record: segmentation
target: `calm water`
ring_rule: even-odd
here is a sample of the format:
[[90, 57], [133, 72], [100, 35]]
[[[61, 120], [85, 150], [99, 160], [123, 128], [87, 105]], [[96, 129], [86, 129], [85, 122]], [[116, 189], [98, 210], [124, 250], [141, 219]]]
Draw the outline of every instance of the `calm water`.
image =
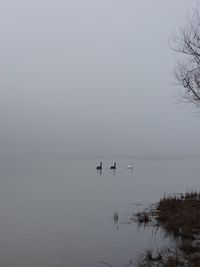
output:
[[[37, 158], [25, 157], [18, 159], [2, 159], [0, 165], [0, 266], [9, 267], [45, 267], [49, 266], [56, 267], [63, 266], [77, 267], [104, 266], [99, 262], [107, 262], [115, 267], [122, 266], [142, 252], [145, 248], [160, 245], [166, 241], [162, 232], [155, 234], [152, 228], [141, 230], [134, 224], [128, 223], [130, 215], [139, 209], [141, 210], [149, 204], [157, 201], [164, 193], [179, 192], [193, 189], [200, 190], [200, 159], [168, 160], [134, 160], [134, 171], [125, 168], [132, 160], [117, 159], [117, 168], [116, 173], [108, 168], [116, 160], [102, 159], [104, 168], [101, 174], [95, 169], [100, 160], [96, 159], [45, 158]], [[117, 210], [119, 214], [119, 220], [117, 226], [113, 220], [113, 215]]]

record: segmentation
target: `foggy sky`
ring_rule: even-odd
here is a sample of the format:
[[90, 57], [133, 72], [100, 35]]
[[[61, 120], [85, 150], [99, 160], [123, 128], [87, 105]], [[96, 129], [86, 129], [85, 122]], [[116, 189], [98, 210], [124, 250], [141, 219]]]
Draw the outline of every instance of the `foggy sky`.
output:
[[54, 153], [68, 155], [91, 155], [132, 154], [136, 155], [171, 154], [200, 154], [200, 143], [198, 142], [200, 133], [200, 117], [196, 117], [191, 108], [178, 106], [174, 97], [177, 89], [174, 85], [172, 73], [175, 63], [175, 54], [169, 47], [169, 40], [184, 23], [187, 14], [195, 5], [196, 1], [186, 0], [170, 0], [166, 1], [154, 0], [149, 1], [123, 0], [36, 0], [32, 1], [22, 0], [9, 0], [0, 2], [0, 105], [0, 154], [25, 152], [34, 153]]

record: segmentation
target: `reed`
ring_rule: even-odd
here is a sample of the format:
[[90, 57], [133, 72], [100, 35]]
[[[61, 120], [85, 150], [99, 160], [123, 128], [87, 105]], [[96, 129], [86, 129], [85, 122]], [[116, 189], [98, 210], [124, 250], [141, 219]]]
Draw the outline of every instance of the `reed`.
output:
[[147, 212], [139, 212], [135, 214], [137, 222], [140, 224], [147, 224], [151, 221], [150, 216], [151, 215]]
[[161, 225], [168, 231], [172, 233], [176, 236], [180, 236], [184, 238], [191, 239], [195, 239], [195, 234], [200, 232], [200, 194], [196, 192], [189, 193], [188, 191], [185, 195], [177, 196], [178, 195], [168, 196], [169, 197], [164, 196], [159, 202], [157, 208], [157, 216], [156, 218]]
[[135, 214], [136, 221], [140, 224], [148, 225], [148, 222], [152, 222], [154, 217], [156, 227], [162, 227], [168, 234], [172, 234], [175, 238], [176, 243], [179, 254], [175, 252], [170, 254], [166, 253], [160, 254], [160, 257], [154, 255], [152, 250], [147, 249], [143, 256], [142, 261], [138, 261], [137, 267], [145, 267], [149, 266], [154, 267], [176, 267], [180, 266], [195, 267], [200, 266], [200, 193], [195, 191], [191, 191], [183, 194], [164, 195], [157, 204], [154, 211], [142, 212]]

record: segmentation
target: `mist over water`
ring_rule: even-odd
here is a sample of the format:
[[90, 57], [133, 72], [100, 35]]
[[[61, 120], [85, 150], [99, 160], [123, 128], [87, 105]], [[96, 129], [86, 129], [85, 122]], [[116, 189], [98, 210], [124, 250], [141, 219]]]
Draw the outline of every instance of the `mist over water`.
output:
[[[152, 228], [139, 230], [136, 225], [129, 220], [132, 213], [158, 201], [165, 193], [184, 192], [192, 189], [199, 190], [200, 130], [199, 116], [195, 116], [194, 111], [190, 106], [183, 107], [176, 104], [175, 91], [172, 74], [176, 56], [169, 47], [170, 39], [184, 23], [186, 15], [195, 5], [197, 1], [177, 0], [160, 1], [80, 0], [46, 0], [38, 1], [13, 0], [0, 2], [0, 94], [0, 262], [0, 266], [7, 267], [75, 267], [102, 266], [101, 262], [105, 262], [115, 267], [123, 266], [136, 257], [146, 248], [165, 245], [172, 242], [162, 231], [155, 233]], [[97, 172], [96, 167], [102, 160], [103, 170]], [[114, 161], [118, 162], [116, 170], [109, 170]], [[133, 170], [125, 169], [133, 160]], [[118, 214], [118, 220], [113, 220], [115, 214]]]
[[[5, 266], [15, 266], [19, 267], [34, 266], [42, 267], [49, 266], [103, 266], [98, 262], [106, 262], [115, 266], [122, 266], [132, 259], [136, 259], [138, 255], [148, 248], [155, 248], [165, 246], [172, 242], [162, 231], [154, 232], [153, 228], [139, 229], [130, 219], [133, 212], [141, 211], [153, 203], [157, 202], [164, 193], [179, 192], [199, 188], [199, 174], [200, 168], [199, 159], [151, 160], [134, 160], [133, 170], [125, 169], [130, 163], [130, 159], [113, 159], [103, 158], [99, 159], [79, 158], [63, 158], [49, 157], [45, 158], [25, 157], [0, 163], [1, 170], [0, 189], [0, 212], [1, 216], [0, 225], [0, 265]], [[95, 169], [101, 159], [103, 163], [102, 173]], [[109, 170], [114, 161], [118, 161], [116, 170]], [[116, 211], [119, 217], [117, 222], [112, 219]]]
[[200, 150], [198, 139], [199, 135], [199, 120], [188, 107], [182, 108], [174, 103], [176, 91], [172, 74], [176, 56], [169, 46], [170, 39], [184, 23], [187, 14], [197, 1], [172, 1], [162, 2], [155, 0], [150, 2], [142, 1], [97, 1], [87, 0], [83, 2], [79, 0], [57, 1], [37, 0], [31, 3], [24, 0], [12, 1], [1, 3], [0, 14], [0, 31], [1, 35], [0, 54], [1, 61], [0, 68], [1, 73], [0, 88], [1, 93], [0, 104], [0, 123], [1, 127], [0, 144], [0, 154], [22, 154], [26, 153], [37, 154], [61, 154], [69, 156], [118, 155], [167, 155], [198, 154]]

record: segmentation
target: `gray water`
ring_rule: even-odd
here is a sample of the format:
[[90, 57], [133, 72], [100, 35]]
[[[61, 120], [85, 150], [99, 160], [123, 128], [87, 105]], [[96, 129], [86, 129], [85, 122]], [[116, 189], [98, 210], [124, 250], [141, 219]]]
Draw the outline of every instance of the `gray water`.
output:
[[[135, 258], [148, 247], [163, 246], [167, 241], [164, 233], [160, 232], [155, 233], [151, 227], [140, 230], [136, 224], [130, 223], [129, 219], [132, 213], [144, 208], [150, 204], [156, 202], [164, 193], [181, 192], [200, 189], [200, 159], [138, 160], [134, 160], [134, 170], [127, 170], [126, 166], [131, 163], [131, 159], [112, 159], [62, 158], [51, 156], [53, 157], [32, 157], [2, 158], [0, 164], [0, 266], [9, 267], [61, 267], [65, 266], [78, 267], [103, 266], [102, 261], [114, 266], [126, 266], [127, 262]], [[101, 174], [95, 169], [101, 159], [103, 163], [103, 169]], [[118, 223], [113, 221], [113, 215], [117, 211], [119, 215]], [[117, 171], [108, 169], [117, 160]]]

